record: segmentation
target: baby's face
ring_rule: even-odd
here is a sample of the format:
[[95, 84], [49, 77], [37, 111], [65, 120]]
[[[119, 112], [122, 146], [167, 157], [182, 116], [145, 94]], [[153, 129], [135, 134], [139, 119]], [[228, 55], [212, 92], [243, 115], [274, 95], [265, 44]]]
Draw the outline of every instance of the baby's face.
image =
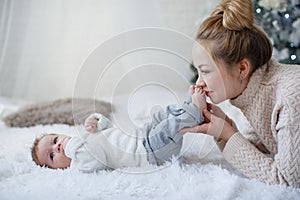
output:
[[64, 151], [67, 143], [69, 141], [70, 137], [65, 135], [51, 134], [52, 135], [47, 135], [42, 138], [39, 142], [37, 146], [37, 156], [39, 160], [42, 164], [54, 169], [59, 168], [66, 168], [70, 166], [71, 159], [66, 156]]

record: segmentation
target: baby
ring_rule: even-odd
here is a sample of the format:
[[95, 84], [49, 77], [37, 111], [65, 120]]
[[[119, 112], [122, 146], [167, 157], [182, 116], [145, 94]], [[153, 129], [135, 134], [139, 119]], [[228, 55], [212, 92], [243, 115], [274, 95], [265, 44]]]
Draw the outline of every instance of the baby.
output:
[[204, 118], [201, 111], [207, 107], [205, 96], [205, 92], [200, 88], [191, 85], [191, 98], [181, 106], [177, 105], [168, 105], [165, 110], [161, 110], [153, 115], [151, 123], [146, 123], [141, 130], [136, 130], [134, 134], [129, 135], [118, 128], [112, 127], [111, 122], [107, 118], [102, 115], [97, 113], [93, 114], [85, 120], [84, 126], [87, 132], [78, 133], [78, 136], [70, 137], [65, 135], [53, 134], [45, 135], [35, 140], [32, 150], [32, 156], [34, 161], [39, 165], [55, 169], [60, 168], [75, 168], [81, 171], [89, 172], [106, 169], [115, 169], [119, 168], [144, 166], [149, 164], [160, 165], [168, 161], [174, 156], [178, 156], [182, 147], [183, 137], [183, 133], [178, 133], [182, 128], [195, 126], [203, 122]]

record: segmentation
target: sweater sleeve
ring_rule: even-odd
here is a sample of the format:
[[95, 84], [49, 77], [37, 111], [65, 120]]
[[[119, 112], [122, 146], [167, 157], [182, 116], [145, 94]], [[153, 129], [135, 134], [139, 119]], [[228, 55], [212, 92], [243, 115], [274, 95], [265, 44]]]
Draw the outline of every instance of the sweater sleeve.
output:
[[272, 184], [284, 184], [289, 186], [300, 187], [300, 176], [299, 165], [298, 163], [300, 159], [299, 154], [300, 139], [299, 134], [292, 134], [295, 133], [299, 133], [299, 127], [295, 127], [285, 128], [286, 130], [280, 130], [280, 133], [278, 135], [278, 151], [274, 158], [260, 151], [244, 137], [238, 132], [233, 135], [227, 143], [223, 151], [223, 154], [226, 160], [239, 170], [245, 175], [250, 178], [255, 178], [263, 182], [266, 182]]

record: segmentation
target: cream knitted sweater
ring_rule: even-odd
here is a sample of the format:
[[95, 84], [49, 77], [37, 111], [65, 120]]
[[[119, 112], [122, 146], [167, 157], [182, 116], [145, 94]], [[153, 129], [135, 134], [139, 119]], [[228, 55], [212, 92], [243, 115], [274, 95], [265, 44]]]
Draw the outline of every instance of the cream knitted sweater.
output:
[[271, 60], [268, 64], [255, 71], [251, 77], [248, 86], [239, 97], [231, 101], [232, 104], [241, 109], [251, 125], [253, 129], [242, 133], [238, 132], [234, 134], [226, 144], [222, 152], [226, 160], [228, 161], [245, 175], [250, 178], [255, 178], [263, 182], [274, 184], [278, 183], [300, 188], [300, 65], [283, 65]]

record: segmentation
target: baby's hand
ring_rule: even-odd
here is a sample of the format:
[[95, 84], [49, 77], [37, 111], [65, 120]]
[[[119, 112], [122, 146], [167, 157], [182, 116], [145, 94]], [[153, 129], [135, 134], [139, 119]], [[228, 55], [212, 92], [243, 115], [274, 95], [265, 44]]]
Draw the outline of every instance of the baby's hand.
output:
[[97, 131], [97, 127], [98, 121], [96, 118], [92, 117], [89, 117], [85, 120], [84, 125], [85, 128], [88, 132], [93, 133]]
[[200, 112], [204, 111], [203, 110], [203, 109], [207, 109], [207, 104], [206, 102], [205, 91], [201, 89], [203, 88], [197, 87], [194, 88], [194, 93], [192, 95], [192, 103], [197, 107]]

